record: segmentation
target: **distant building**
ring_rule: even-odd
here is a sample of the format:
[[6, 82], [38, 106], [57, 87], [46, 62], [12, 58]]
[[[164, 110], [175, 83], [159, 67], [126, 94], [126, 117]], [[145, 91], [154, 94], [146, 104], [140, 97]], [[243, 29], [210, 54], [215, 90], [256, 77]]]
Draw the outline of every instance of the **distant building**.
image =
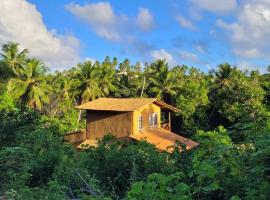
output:
[[[75, 107], [78, 109], [82, 109], [87, 110], [87, 121], [86, 130], [82, 136], [71, 134], [67, 137], [71, 142], [76, 143], [80, 149], [86, 145], [96, 145], [96, 139], [100, 139], [105, 135], [110, 133], [118, 138], [128, 138], [134, 140], [145, 140], [149, 143], [154, 144], [158, 149], [170, 152], [175, 144], [177, 142], [186, 145], [187, 150], [197, 146], [198, 143], [192, 140], [183, 137], [171, 132], [171, 112], [179, 112], [180, 110], [161, 101], [155, 98], [100, 98]], [[166, 124], [161, 122], [161, 114], [165, 120]]]

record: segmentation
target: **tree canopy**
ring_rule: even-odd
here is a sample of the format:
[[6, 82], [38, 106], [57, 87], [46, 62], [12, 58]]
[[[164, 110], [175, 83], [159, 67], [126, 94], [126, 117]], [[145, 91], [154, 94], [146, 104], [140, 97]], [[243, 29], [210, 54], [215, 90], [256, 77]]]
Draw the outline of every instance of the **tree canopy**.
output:
[[[225, 199], [237, 200], [244, 199], [270, 199], [270, 104], [270, 72], [243, 71], [227, 63], [221, 64], [209, 72], [203, 72], [196, 68], [185, 66], [169, 66], [165, 60], [158, 60], [152, 63], [139, 63], [133, 64], [127, 59], [121, 62], [114, 58], [107, 57], [102, 61], [91, 62], [85, 61], [61, 72], [50, 72], [43, 62], [31, 56], [27, 49], [20, 51], [19, 44], [13, 42], [2, 45], [0, 64], [0, 199], [45, 199], [54, 200], [64, 199], [100, 200], [121, 199], [136, 200]], [[78, 121], [79, 111], [75, 110], [74, 106], [100, 97], [157, 97], [178, 108], [181, 112], [172, 116], [173, 125], [172, 131], [191, 138], [200, 143], [199, 147], [188, 152], [183, 145], [180, 152], [178, 147], [170, 154], [166, 152], [158, 152], [155, 147], [145, 142], [134, 142], [120, 141], [109, 134], [98, 142], [98, 146], [79, 151], [65, 141], [63, 136], [68, 132], [85, 127], [84, 120]]]

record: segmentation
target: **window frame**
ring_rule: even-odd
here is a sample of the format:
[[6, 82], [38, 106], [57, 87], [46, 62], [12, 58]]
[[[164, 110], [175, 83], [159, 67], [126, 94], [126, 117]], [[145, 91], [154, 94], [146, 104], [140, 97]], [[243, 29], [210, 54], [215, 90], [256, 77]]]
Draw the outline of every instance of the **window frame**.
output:
[[143, 117], [144, 116], [140, 115], [138, 117], [138, 129], [140, 132], [143, 131]]
[[156, 127], [158, 126], [158, 113], [153, 113], [153, 120], [152, 118], [153, 122], [153, 126]]
[[149, 126], [152, 127], [157, 127], [158, 125], [158, 113], [154, 112], [156, 113], [151, 113], [149, 116]]

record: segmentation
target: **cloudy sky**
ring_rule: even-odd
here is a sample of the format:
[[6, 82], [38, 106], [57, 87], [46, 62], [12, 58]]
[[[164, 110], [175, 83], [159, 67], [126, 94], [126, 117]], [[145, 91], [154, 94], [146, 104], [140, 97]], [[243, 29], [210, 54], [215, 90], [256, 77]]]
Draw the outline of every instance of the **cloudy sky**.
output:
[[17, 41], [24, 47], [29, 49], [32, 55], [41, 59], [50, 67], [52, 71], [67, 69], [87, 59], [102, 60], [106, 56], [117, 57], [121, 60], [128, 58], [134, 63], [138, 61], [147, 62], [160, 58], [166, 58], [170, 65], [183, 64], [197, 67], [204, 71], [214, 68], [221, 63], [227, 62], [237, 65], [243, 69], [258, 69], [264, 72], [270, 61], [270, 0], [146, 0], [120, 0], [106, 1], [84, 0], [0, 0], [1, 15], [0, 20], [0, 44], [10, 41]]

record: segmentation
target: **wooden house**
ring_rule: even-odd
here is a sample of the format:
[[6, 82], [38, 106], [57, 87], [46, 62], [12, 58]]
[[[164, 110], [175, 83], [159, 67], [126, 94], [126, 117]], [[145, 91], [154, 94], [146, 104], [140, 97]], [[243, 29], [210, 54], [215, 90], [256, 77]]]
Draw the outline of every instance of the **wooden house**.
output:
[[[185, 145], [188, 150], [198, 145], [198, 143], [189, 139], [183, 137], [171, 132], [171, 112], [179, 112], [180, 110], [161, 101], [155, 98], [100, 98], [75, 107], [78, 109], [82, 109], [87, 111], [87, 118], [86, 131], [84, 132], [84, 136], [80, 137], [79, 142], [77, 140], [78, 147], [82, 147], [86, 145], [96, 145], [96, 139], [100, 139], [105, 135], [110, 133], [114, 135], [118, 138], [128, 138], [134, 140], [145, 140], [150, 143], [155, 145], [159, 149], [169, 151], [169, 147], [173, 146], [177, 141]], [[72, 139], [72, 134], [68, 137]]]

